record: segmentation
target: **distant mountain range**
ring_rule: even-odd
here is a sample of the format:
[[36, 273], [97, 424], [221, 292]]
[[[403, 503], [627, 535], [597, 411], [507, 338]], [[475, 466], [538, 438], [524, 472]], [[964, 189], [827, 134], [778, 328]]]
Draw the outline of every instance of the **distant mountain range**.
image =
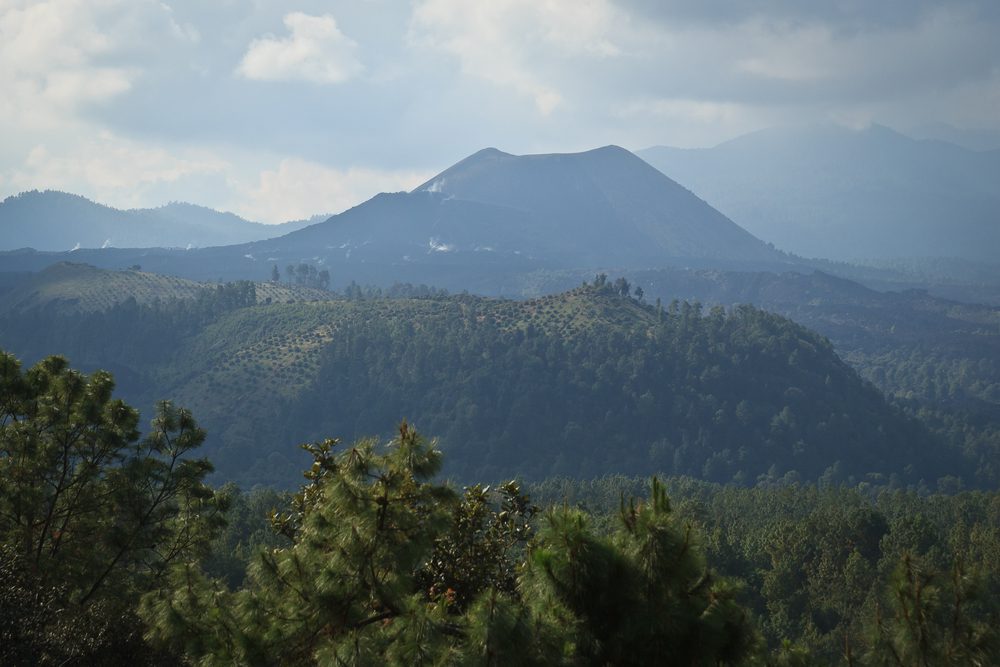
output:
[[148, 270], [196, 279], [267, 279], [272, 268], [305, 262], [328, 269], [335, 285], [351, 281], [385, 284], [400, 281], [503, 294], [511, 276], [542, 269], [595, 268], [647, 268], [688, 264], [737, 267], [788, 267], [796, 261], [756, 238], [685, 189], [628, 151], [611, 146], [582, 153], [514, 156], [489, 148], [470, 156], [409, 193], [382, 194], [325, 221], [273, 238], [223, 247], [187, 250], [80, 249], [72, 253], [9, 253], [1, 258], [8, 270], [36, 270], [57, 261], [85, 262], [105, 268], [123, 268], [137, 263]]
[[10, 250], [27, 247], [47, 251], [64, 251], [76, 248], [95, 248], [204, 247], [234, 244], [276, 236], [312, 224], [316, 219], [303, 220], [277, 225], [267, 225], [248, 221], [236, 215], [186, 203], [171, 203], [158, 208], [121, 210], [99, 204], [78, 195], [55, 191], [30, 191], [9, 197], [0, 203], [0, 250]]
[[860, 131], [829, 125], [770, 129], [746, 135], [709, 149], [647, 148], [637, 155], [684, 185], [752, 233], [786, 251], [803, 256], [842, 260], [909, 257], [957, 257], [994, 261], [1000, 244], [1000, 151], [974, 151], [938, 140], [916, 140], [879, 125]]
[[[0, 286], [17, 272], [38, 271], [56, 262], [69, 261], [113, 269], [133, 268], [197, 280], [268, 280], [275, 265], [282, 274], [288, 265], [308, 264], [331, 275], [330, 285], [413, 283], [503, 296], [536, 296], [552, 274], [592, 277], [597, 271], [628, 275], [664, 267], [776, 273], [824, 271], [856, 280], [876, 289], [930, 288], [935, 294], [970, 302], [1000, 303], [1000, 265], [994, 256], [1000, 241], [998, 222], [989, 212], [998, 206], [995, 183], [966, 163], [976, 160], [987, 166], [997, 154], [969, 151], [943, 143], [915, 141], [881, 127], [860, 132], [830, 127], [756, 133], [708, 151], [656, 150], [646, 154], [666, 155], [687, 166], [686, 179], [754, 181], [753, 187], [725, 189], [716, 196], [738, 202], [741, 192], [752, 199], [760, 236], [812, 256], [910, 257], [904, 261], [867, 260], [864, 266], [787, 255], [754, 236], [681, 185], [626, 150], [610, 146], [581, 153], [515, 156], [491, 148], [476, 152], [410, 192], [381, 194], [341, 214], [277, 226], [254, 225], [228, 214], [180, 204], [142, 211], [117, 211], [62, 193], [28, 193], [0, 204], [0, 225], [5, 211], [28, 210], [32, 201], [62, 202], [67, 209], [110, 215], [114, 219], [184, 217], [186, 226], [208, 231], [219, 218], [233, 222], [244, 233], [277, 233], [272, 237], [211, 247], [107, 247], [58, 252], [27, 250], [0, 252]], [[951, 216], [933, 216], [934, 205], [913, 204], [922, 197], [952, 204]], [[930, 148], [949, 158], [952, 171], [945, 174], [923, 154]], [[964, 189], [980, 194], [964, 198], [943, 194]], [[912, 209], [903, 223], [899, 209]], [[877, 184], [895, 181], [895, 191]], [[7, 245], [27, 245], [8, 236]], [[62, 219], [88, 220], [79, 213]], [[886, 215], [873, 219], [874, 211], [885, 209]]]

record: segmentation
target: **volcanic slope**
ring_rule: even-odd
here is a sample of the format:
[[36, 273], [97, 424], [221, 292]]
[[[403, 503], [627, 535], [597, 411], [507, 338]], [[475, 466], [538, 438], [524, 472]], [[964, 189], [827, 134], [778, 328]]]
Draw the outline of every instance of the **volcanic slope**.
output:
[[554, 256], [579, 265], [636, 267], [659, 265], [670, 259], [707, 258], [750, 261], [781, 261], [782, 257], [696, 196], [628, 151], [613, 145], [581, 153], [514, 156], [489, 147], [462, 161], [417, 188], [415, 192], [437, 193], [447, 198], [491, 204], [527, 212], [542, 244]]

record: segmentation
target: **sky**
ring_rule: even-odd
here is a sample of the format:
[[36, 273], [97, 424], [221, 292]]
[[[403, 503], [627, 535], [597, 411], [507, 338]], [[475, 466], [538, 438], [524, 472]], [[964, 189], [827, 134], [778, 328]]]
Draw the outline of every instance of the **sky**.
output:
[[822, 2], [787, 0], [331, 0], [0, 0], [0, 198], [29, 189], [64, 189], [122, 209], [188, 201], [271, 223], [342, 211], [381, 191], [408, 190], [478, 149], [493, 146], [512, 153], [572, 152], [614, 143], [635, 150], [654, 145], [708, 147], [752, 130], [789, 123], [833, 122], [859, 128], [875, 122], [903, 130], [937, 123], [1000, 133], [1000, 4], [997, 0], [829, 0]]

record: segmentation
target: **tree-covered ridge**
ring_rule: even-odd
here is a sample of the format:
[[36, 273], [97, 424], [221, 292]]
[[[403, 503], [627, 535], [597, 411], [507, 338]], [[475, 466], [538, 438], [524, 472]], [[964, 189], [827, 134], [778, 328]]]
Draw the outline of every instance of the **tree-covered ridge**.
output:
[[[661, 471], [752, 483], [763, 474], [781, 476], [793, 470], [814, 480], [841, 460], [842, 474], [889, 473], [891, 456], [907, 457], [907, 464], [928, 455], [932, 445], [918, 429], [893, 413], [876, 391], [862, 382], [834, 355], [827, 341], [781, 318], [750, 308], [703, 313], [697, 305], [679, 304], [658, 311], [602, 288], [590, 287], [557, 300], [551, 318], [541, 314], [538, 302], [474, 302], [461, 320], [462, 301], [443, 302], [440, 307], [456, 311], [453, 316], [417, 319], [351, 319], [351, 335], [332, 341], [318, 379], [319, 390], [299, 399], [303, 414], [322, 413], [328, 429], [336, 423], [355, 435], [371, 431], [395, 409], [404, 415], [420, 415], [421, 426], [438, 432], [459, 474], [490, 479], [514, 472], [534, 478], [556, 473], [587, 476], [607, 471]], [[546, 333], [563, 325], [565, 313], [600, 312], [566, 336]], [[334, 401], [324, 400], [340, 385], [353, 390]], [[880, 461], [881, 453], [896, 447], [898, 452]]]
[[[827, 273], [817, 272], [811, 275], [665, 269], [629, 273], [629, 279], [644, 289], [647, 300], [677, 298], [717, 305], [751, 303], [789, 318], [829, 338], [840, 356], [890, 398], [951, 446], [966, 453], [981, 473], [997, 467], [991, 462], [1000, 460], [1000, 310], [995, 306], [956, 302], [913, 289], [900, 292], [879, 292]], [[581, 272], [537, 273], [521, 287], [534, 294], [562, 288], [580, 281]], [[996, 475], [976, 474], [981, 481]]]
[[0, 331], [27, 357], [57, 348], [93, 366], [110, 365], [143, 393], [137, 402], [149, 405], [157, 395], [170, 395], [199, 411], [212, 434], [208, 446], [223, 475], [249, 483], [291, 482], [302, 464], [291, 456], [295, 443], [335, 431], [352, 438], [374, 433], [403, 416], [418, 416], [421, 428], [438, 433], [449, 456], [449, 473], [468, 479], [493, 479], [517, 474], [535, 479], [557, 474], [592, 476], [609, 472], [682, 474], [746, 484], [773, 478], [859, 480], [870, 474], [879, 482], [935, 484], [940, 476], [966, 474], [961, 459], [939, 447], [921, 428], [901, 415], [839, 359], [825, 339], [781, 317], [746, 306], [705, 311], [697, 304], [648, 305], [630, 296], [630, 285], [599, 276], [597, 281], [561, 295], [525, 301], [487, 299], [465, 295], [394, 299], [354, 293], [352, 299], [307, 303], [259, 305], [251, 283], [218, 287], [197, 299], [141, 305], [130, 301], [105, 311], [78, 316], [35, 311], [2, 321]]

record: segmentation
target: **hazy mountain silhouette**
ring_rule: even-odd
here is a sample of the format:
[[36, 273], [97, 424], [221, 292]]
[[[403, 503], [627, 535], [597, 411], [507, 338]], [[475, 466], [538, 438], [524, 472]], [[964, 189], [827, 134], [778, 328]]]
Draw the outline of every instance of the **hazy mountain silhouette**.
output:
[[273, 236], [308, 225], [311, 221], [298, 221], [284, 225], [267, 225], [248, 221], [236, 215], [186, 203], [171, 203], [158, 208], [121, 210], [102, 205], [78, 195], [55, 191], [32, 191], [9, 197], [0, 203], [0, 249], [35, 248], [39, 250], [69, 250], [76, 248], [202, 247], [234, 244]]
[[917, 139], [936, 140], [948, 142], [975, 151], [981, 151], [1000, 150], [1000, 132], [986, 129], [968, 129], [960, 128], [941, 122], [921, 124], [906, 131], [907, 135]]
[[521, 211], [530, 218], [538, 254], [543, 252], [581, 264], [610, 264], [633, 266], [661, 264], [666, 258], [710, 258], [774, 262], [782, 257], [680, 185], [661, 174], [633, 154], [615, 145], [580, 153], [514, 156], [495, 149], [484, 149], [448, 169], [416, 189], [414, 193], [434, 193], [458, 200], [479, 202]]
[[486, 148], [454, 165], [410, 193], [383, 194], [319, 224], [280, 237], [241, 246], [233, 254], [282, 264], [304, 259], [325, 264], [337, 278], [337, 272], [382, 283], [390, 274], [394, 279], [461, 287], [458, 277], [471, 281], [466, 287], [483, 287], [482, 278], [542, 268], [593, 267], [655, 267], [688, 260], [782, 263], [788, 258], [761, 242], [690, 193], [629, 152], [617, 147], [606, 147], [582, 153], [517, 156]]
[[835, 259], [950, 256], [991, 260], [1000, 246], [1000, 151], [973, 151], [941, 141], [916, 140], [879, 125], [861, 131], [828, 125], [770, 129], [746, 135], [709, 149], [681, 149], [657, 147], [639, 151], [639, 155], [686, 186], [755, 235], [783, 249], [803, 256]]

